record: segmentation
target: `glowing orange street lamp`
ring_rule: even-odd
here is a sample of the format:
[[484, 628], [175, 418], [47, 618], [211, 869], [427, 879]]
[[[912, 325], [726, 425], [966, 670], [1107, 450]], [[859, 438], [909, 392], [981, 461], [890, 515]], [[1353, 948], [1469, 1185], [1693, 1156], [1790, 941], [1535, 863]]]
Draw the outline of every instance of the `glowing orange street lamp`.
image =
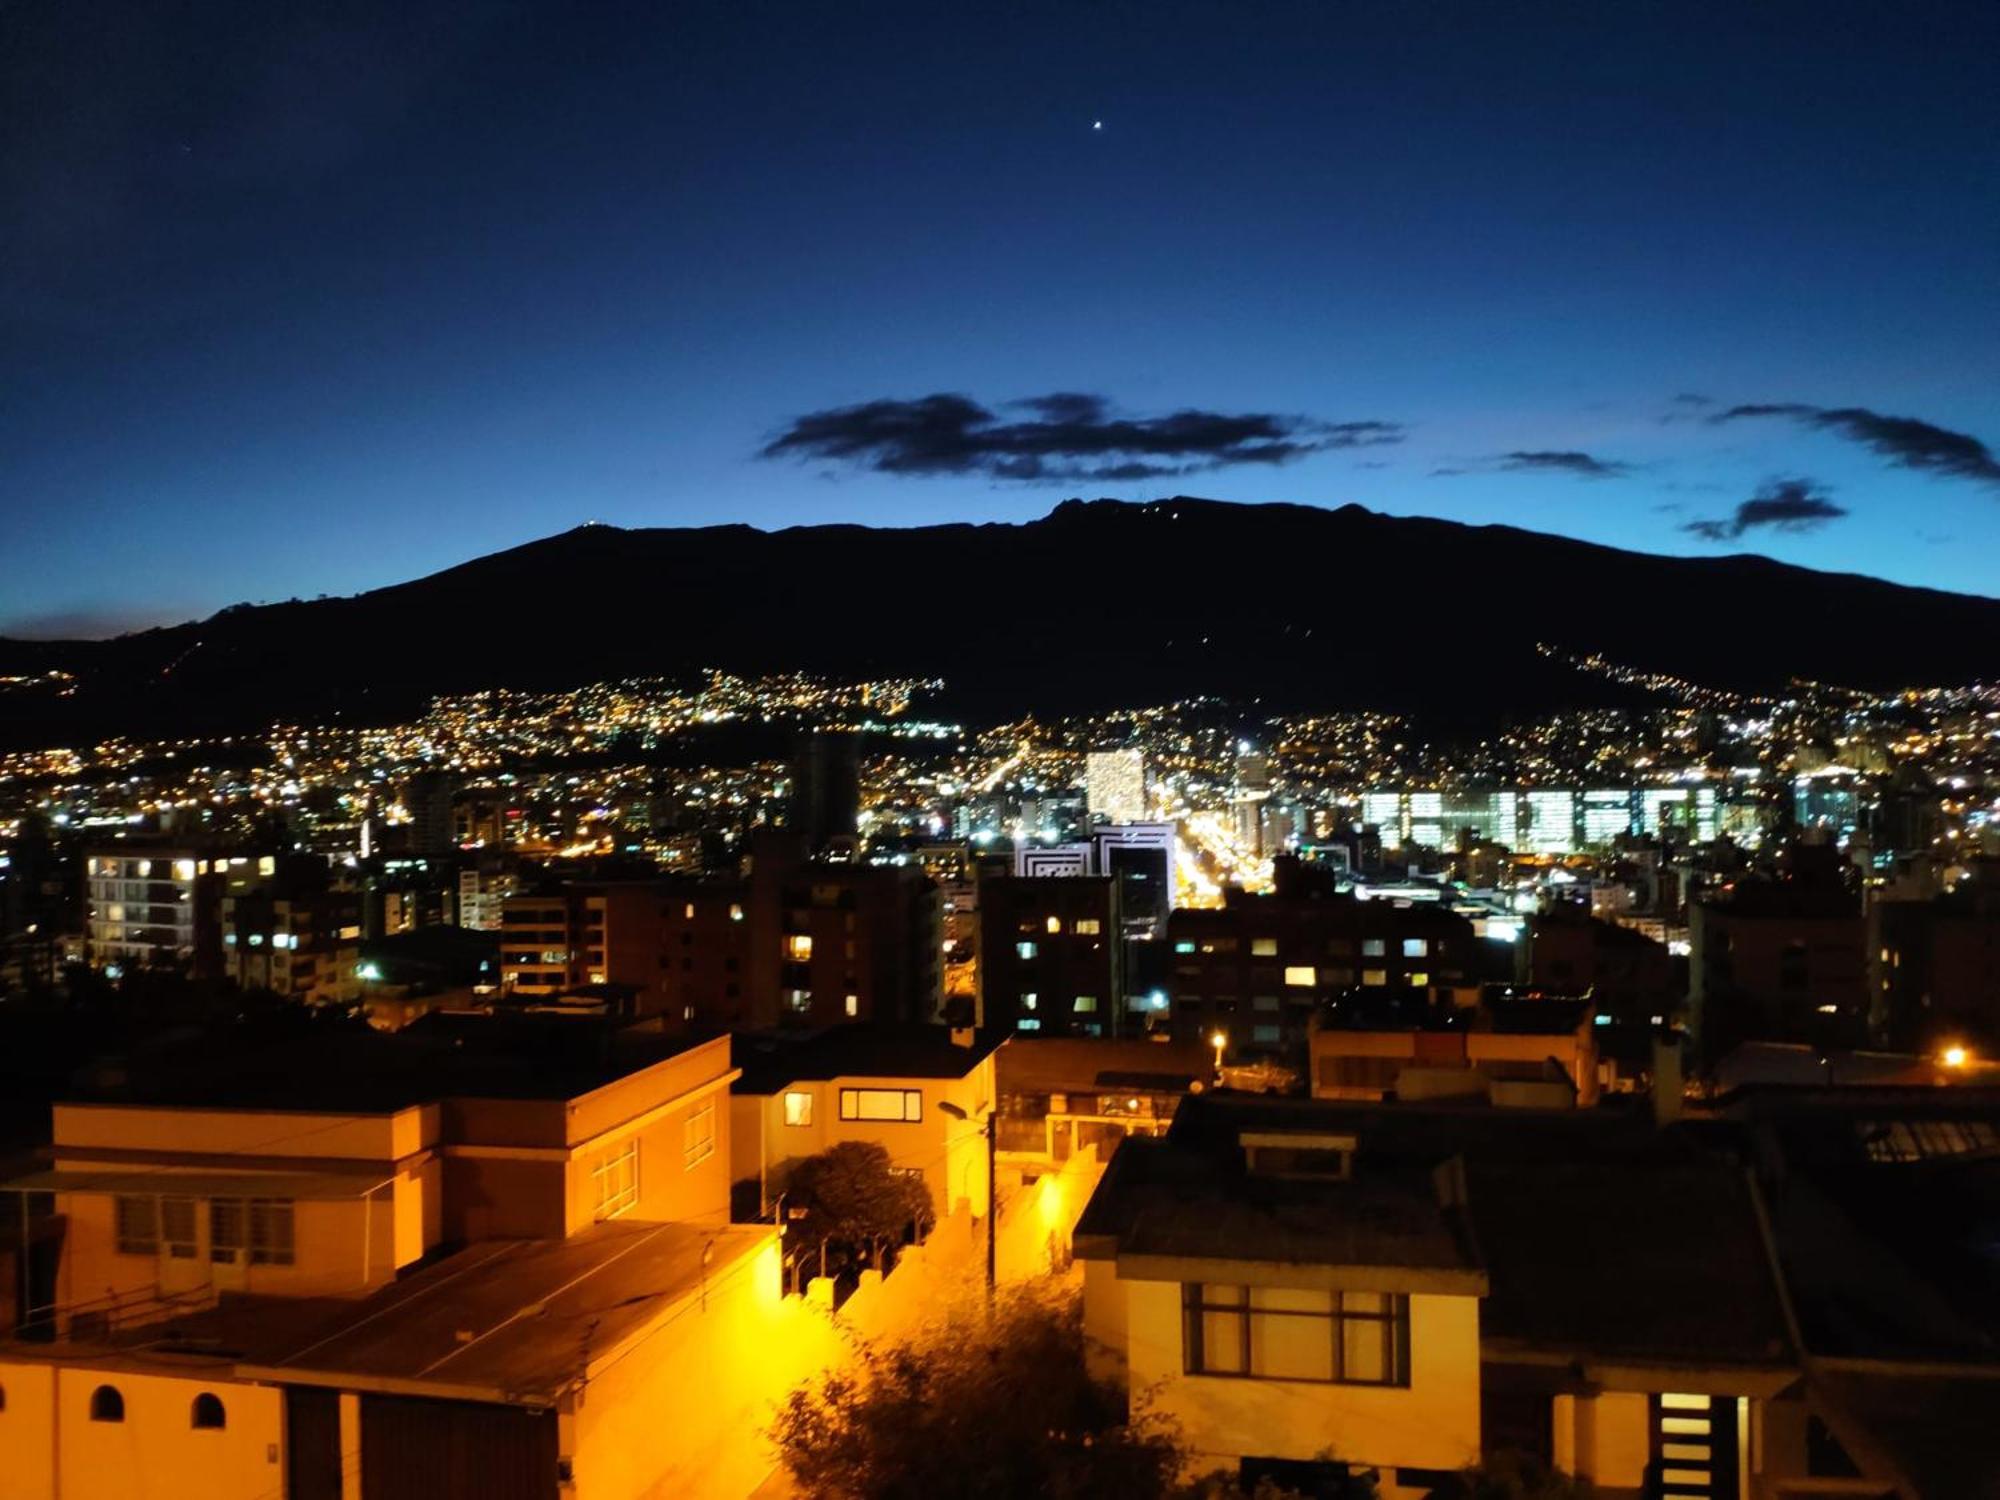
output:
[[1210, 1041], [1215, 1053], [1215, 1068], [1218, 1076], [1222, 1070], [1224, 1053], [1228, 1039], [1226, 1031], [1219, 1029], [1212, 1034]]
[[1948, 1068], [1961, 1069], [1967, 1066], [1970, 1061], [1970, 1054], [1967, 1048], [1957, 1043], [1945, 1047], [1941, 1054], [1941, 1062]]

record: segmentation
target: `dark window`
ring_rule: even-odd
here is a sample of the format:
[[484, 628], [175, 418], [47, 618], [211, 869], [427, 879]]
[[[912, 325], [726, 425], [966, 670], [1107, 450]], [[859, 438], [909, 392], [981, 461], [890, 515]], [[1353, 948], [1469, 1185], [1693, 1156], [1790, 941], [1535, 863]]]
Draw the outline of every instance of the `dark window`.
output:
[[191, 1427], [198, 1429], [223, 1429], [226, 1425], [226, 1415], [224, 1406], [220, 1398], [211, 1393], [202, 1392], [193, 1399], [191, 1414]]
[[1265, 1379], [1400, 1386], [1409, 1384], [1409, 1318], [1407, 1297], [1399, 1294], [1327, 1291], [1319, 1289], [1188, 1284], [1184, 1285], [1185, 1367], [1189, 1373]]
[[90, 1420], [100, 1422], [123, 1422], [125, 1418], [125, 1409], [122, 1395], [114, 1386], [104, 1385], [95, 1389], [90, 1400]]

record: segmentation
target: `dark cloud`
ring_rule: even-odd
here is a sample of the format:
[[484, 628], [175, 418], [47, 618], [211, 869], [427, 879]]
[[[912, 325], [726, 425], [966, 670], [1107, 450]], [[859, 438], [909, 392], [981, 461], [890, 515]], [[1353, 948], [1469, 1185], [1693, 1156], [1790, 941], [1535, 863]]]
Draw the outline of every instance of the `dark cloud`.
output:
[[1244, 465], [1281, 465], [1316, 452], [1400, 443], [1404, 431], [1399, 423], [1369, 420], [1334, 423], [1270, 413], [1230, 414], [1189, 408], [1149, 419], [1113, 416], [1107, 398], [1091, 393], [1058, 392], [1005, 403], [1001, 411], [1027, 414], [1013, 421], [961, 394], [941, 393], [915, 399], [886, 399], [800, 415], [760, 450], [760, 457], [816, 459], [893, 475], [977, 474], [1018, 483], [1079, 480], [1129, 482]]
[[1619, 461], [1601, 459], [1588, 453], [1574, 450], [1517, 450], [1499, 456], [1496, 462], [1500, 470], [1512, 472], [1555, 472], [1590, 478], [1606, 478], [1621, 477], [1629, 472], [1629, 465]]
[[1578, 450], [1515, 450], [1465, 462], [1457, 466], [1432, 469], [1431, 477], [1453, 477], [1479, 473], [1504, 472], [1555, 473], [1590, 479], [1623, 478], [1631, 472], [1631, 466], [1621, 461], [1605, 459]]
[[1694, 520], [1680, 529], [1710, 541], [1727, 541], [1741, 538], [1748, 530], [1765, 529], [1791, 533], [1808, 532], [1850, 513], [1827, 498], [1823, 488], [1807, 478], [1776, 479], [1763, 485], [1753, 497], [1740, 503], [1729, 518]]
[[1732, 406], [1707, 418], [1717, 424], [1748, 418], [1785, 418], [1817, 430], [1828, 431], [1866, 447], [1900, 467], [2000, 485], [2000, 459], [1979, 439], [1912, 418], [1891, 416], [1860, 407], [1826, 408], [1800, 403], [1763, 403]]

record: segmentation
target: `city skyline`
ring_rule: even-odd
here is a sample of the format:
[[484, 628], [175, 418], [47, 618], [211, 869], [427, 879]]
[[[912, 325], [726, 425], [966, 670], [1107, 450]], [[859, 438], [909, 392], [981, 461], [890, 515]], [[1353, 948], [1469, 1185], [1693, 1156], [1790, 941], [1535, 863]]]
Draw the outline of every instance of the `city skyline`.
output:
[[1509, 524], [1662, 554], [1762, 553], [1807, 566], [1988, 595], [2000, 529], [1993, 194], [2000, 17], [1942, 0], [1890, 17], [1796, 6], [1590, 13], [1549, 5], [1475, 14], [1376, 5], [1271, 7], [1253, 27], [1234, 8], [1028, 7], [1001, 19], [892, 7], [835, 22], [769, 6], [560, 20], [533, 7], [177, 22], [134, 6], [118, 29], [73, 15], [28, 27], [13, 82], [31, 128], [10, 135], [0, 334], [7, 341], [0, 521], [14, 565], [0, 599], [0, 635], [85, 636], [203, 616], [229, 603], [379, 588], [594, 519], [625, 526], [1025, 519], [1071, 495], [1280, 501]]

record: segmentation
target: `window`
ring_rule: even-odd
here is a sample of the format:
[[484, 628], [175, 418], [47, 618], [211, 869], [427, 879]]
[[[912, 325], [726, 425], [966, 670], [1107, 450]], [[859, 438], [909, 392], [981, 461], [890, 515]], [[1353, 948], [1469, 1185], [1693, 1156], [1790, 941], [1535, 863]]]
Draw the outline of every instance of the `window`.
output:
[[915, 1123], [921, 1121], [923, 1097], [920, 1090], [862, 1089], [841, 1089], [840, 1094], [840, 1119], [849, 1120]]
[[294, 1206], [289, 1200], [253, 1199], [249, 1201], [249, 1238], [250, 1260], [252, 1264], [288, 1266], [294, 1264]]
[[1101, 934], [1101, 919], [1092, 919], [1078, 919], [1074, 924], [1074, 932], [1078, 935], [1092, 936]]
[[196, 1203], [191, 1198], [162, 1198], [160, 1202], [161, 1237], [171, 1258], [180, 1259], [194, 1259], [198, 1252], [196, 1230]]
[[729, 917], [732, 922], [739, 922], [744, 920], [744, 908], [739, 904], [732, 904], [729, 908]]
[[1428, 956], [1428, 941], [1421, 938], [1411, 938], [1402, 940], [1401, 949], [1404, 958], [1419, 958]]
[[1282, 1038], [1282, 1028], [1275, 1024], [1259, 1024], [1252, 1027], [1252, 1042], [1260, 1044], [1272, 1044], [1280, 1042]]
[[93, 1390], [89, 1407], [90, 1420], [97, 1422], [123, 1422], [125, 1418], [125, 1405], [121, 1394], [114, 1386], [102, 1385]]
[[1197, 946], [1194, 941], [1182, 940], [1174, 943], [1173, 951], [1178, 954], [1191, 954], [1197, 952]]
[[193, 1399], [191, 1410], [191, 1427], [195, 1429], [220, 1430], [226, 1428], [226, 1413], [222, 1400], [212, 1393], [202, 1392]]
[[1376, 987], [1387, 986], [1387, 970], [1379, 968], [1362, 969], [1361, 982], [1364, 987]]
[[1408, 1298], [1402, 1295], [1289, 1288], [1186, 1284], [1183, 1289], [1185, 1366], [1188, 1373], [1267, 1379], [1402, 1386], [1409, 1384]]
[[1079, 995], [1074, 998], [1073, 1009], [1075, 1013], [1095, 1013], [1099, 1007], [1097, 997], [1088, 995]]
[[1051, 935], [1059, 935], [1062, 930], [1062, 922], [1059, 916], [1051, 915], [1046, 919], [1045, 928], [1046, 932]]
[[787, 1091], [783, 1097], [784, 1122], [787, 1126], [808, 1127], [813, 1123], [813, 1110], [814, 1096], [809, 1091]]
[[1385, 940], [1378, 938], [1371, 938], [1363, 940], [1362, 949], [1363, 957], [1382, 957], [1386, 955], [1386, 947]]
[[1251, 947], [1251, 956], [1256, 957], [1272, 957], [1277, 956], [1278, 950], [1277, 940], [1272, 937], [1252, 938]]
[[1429, 985], [1429, 973], [1424, 971], [1411, 971], [1406, 975], [1408, 984], [1414, 988], [1423, 988]]
[[1038, 992], [1022, 992], [1021, 1001], [1022, 1008], [1032, 1011], [1038, 1007]]
[[1031, 1017], [1021, 1017], [1017, 1019], [1017, 1030], [1024, 1031], [1040, 1031], [1042, 1023], [1039, 1018]]
[[1033, 960], [1037, 955], [1038, 949], [1036, 943], [1024, 940], [1016, 943], [1015, 947], [1018, 958], [1022, 960]]
[[1314, 966], [1305, 965], [1303, 966], [1287, 966], [1284, 972], [1284, 981], [1287, 986], [1309, 988], [1316, 983], [1316, 970]]
[[813, 949], [813, 938], [806, 934], [792, 934], [786, 936], [783, 941], [784, 958], [794, 962], [805, 962], [811, 960]]
[[608, 1153], [597, 1162], [592, 1171], [595, 1200], [595, 1217], [599, 1220], [614, 1218], [635, 1208], [639, 1197], [639, 1142], [635, 1136], [621, 1148]]
[[850, 993], [844, 996], [844, 1011], [846, 1016], [850, 1018], [858, 1017], [859, 1003], [858, 995]]
[[294, 1206], [289, 1199], [217, 1199], [210, 1202], [210, 1260], [215, 1263], [235, 1264], [247, 1253], [249, 1264], [290, 1266], [294, 1263]]
[[684, 1170], [691, 1170], [715, 1153], [715, 1105], [711, 1102], [704, 1104], [692, 1112], [684, 1124], [683, 1134], [684, 1152]]
[[114, 1201], [117, 1250], [119, 1254], [138, 1255], [155, 1255], [158, 1247], [157, 1201], [150, 1197], [119, 1195]]

